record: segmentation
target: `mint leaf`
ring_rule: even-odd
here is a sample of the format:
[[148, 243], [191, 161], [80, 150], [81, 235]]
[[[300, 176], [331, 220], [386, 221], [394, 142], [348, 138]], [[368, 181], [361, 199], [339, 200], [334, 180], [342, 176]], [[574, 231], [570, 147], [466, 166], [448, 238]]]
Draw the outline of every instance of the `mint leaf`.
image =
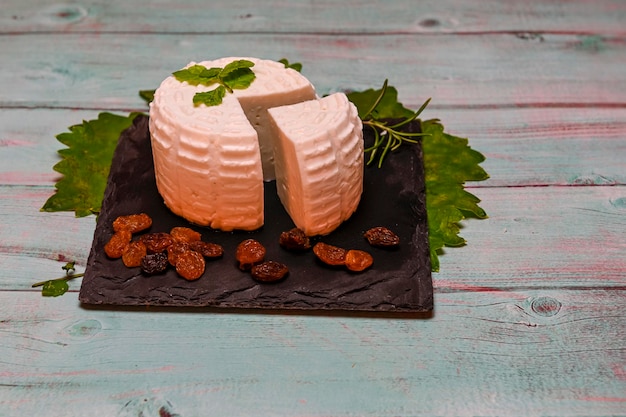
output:
[[228, 73], [226, 77], [222, 78], [222, 84], [231, 91], [235, 89], [244, 89], [250, 86], [256, 77], [253, 71], [248, 68], [239, 68]]
[[99, 113], [97, 120], [87, 121], [69, 128], [70, 132], [62, 133], [56, 136], [57, 140], [69, 148], [58, 150], [62, 159], [52, 168], [64, 176], [55, 185], [56, 191], [44, 204], [40, 211], [52, 212], [61, 211], [74, 211], [77, 218], [99, 213], [114, 152], [121, 133], [132, 125], [134, 118], [140, 113], [132, 113], [127, 117], [106, 113]]
[[283, 58], [278, 61], [278, 62], [282, 63], [286, 68], [289, 68], [299, 72], [301, 72], [302, 68], [302, 64], [300, 63], [289, 63], [289, 61], [285, 58]]
[[209, 86], [215, 83], [219, 84], [218, 88], [212, 91], [196, 93], [193, 99], [194, 105], [204, 104], [208, 106], [213, 106], [221, 104], [226, 91], [232, 93], [234, 89], [244, 89], [250, 86], [256, 77], [254, 73], [251, 69], [255, 64], [248, 60], [236, 60], [226, 65], [224, 68], [213, 67], [209, 69], [200, 65], [194, 65], [173, 73], [176, 79], [182, 82], [187, 82], [193, 86], [202, 85]]
[[255, 64], [248, 60], [236, 60], [226, 65], [219, 73], [219, 77], [223, 79], [229, 76], [233, 72], [243, 69], [248, 69], [254, 66]]
[[221, 104], [226, 93], [226, 90], [224, 86], [220, 85], [216, 89], [206, 92], [202, 92], [194, 94], [193, 103], [197, 106], [203, 104], [209, 106], [213, 106]]
[[177, 71], [173, 73], [174, 77], [179, 81], [187, 83], [194, 86], [200, 85], [204, 85], [208, 86], [218, 81], [221, 68], [214, 68], [208, 69], [201, 65], [194, 65], [187, 68]]

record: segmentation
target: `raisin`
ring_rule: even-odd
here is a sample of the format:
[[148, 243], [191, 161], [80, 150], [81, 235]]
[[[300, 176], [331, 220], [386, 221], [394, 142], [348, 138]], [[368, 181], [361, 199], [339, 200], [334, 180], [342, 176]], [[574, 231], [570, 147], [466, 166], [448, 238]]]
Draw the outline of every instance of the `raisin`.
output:
[[148, 253], [159, 253], [165, 251], [174, 241], [172, 237], [168, 233], [160, 232], [153, 232], [155, 233], [150, 233], [140, 236], [140, 240], [146, 245]]
[[309, 237], [304, 233], [304, 231], [298, 228], [294, 228], [286, 232], [282, 232], [280, 236], [279, 241], [280, 246], [287, 250], [294, 251], [303, 251], [307, 250], [311, 248]]
[[287, 266], [281, 263], [269, 260], [256, 265], [252, 267], [251, 272], [252, 278], [258, 281], [263, 282], [273, 282], [281, 280], [286, 277], [289, 271]]
[[173, 244], [167, 247], [168, 262], [173, 266], [176, 266], [179, 255], [190, 250], [190, 245], [185, 242], [174, 242]]
[[391, 247], [398, 246], [400, 242], [400, 238], [392, 231], [385, 227], [375, 227], [366, 231], [364, 234], [365, 239], [373, 246], [384, 247]]
[[152, 224], [152, 219], [148, 215], [144, 213], [135, 214], [120, 216], [115, 219], [113, 223], [113, 227], [114, 231], [127, 230], [132, 233], [136, 233], [148, 229]]
[[248, 271], [255, 265], [263, 261], [266, 253], [266, 249], [261, 243], [254, 239], [247, 239], [239, 244], [236, 249], [236, 259], [239, 263], [239, 267], [241, 270]]
[[104, 250], [107, 256], [111, 258], [116, 259], [120, 258], [129, 246], [132, 236], [131, 232], [125, 229], [114, 233], [108, 242], [104, 245]]
[[193, 229], [186, 227], [175, 227], [171, 229], [170, 234], [175, 241], [184, 242], [189, 243], [195, 241], [199, 241], [201, 238], [201, 234]]
[[201, 241], [194, 241], [189, 244], [191, 249], [201, 254], [207, 258], [218, 258], [224, 255], [224, 250], [222, 246], [218, 244]]
[[347, 268], [351, 271], [359, 272], [363, 271], [368, 268], [373, 264], [373, 257], [367, 252], [359, 250], [350, 250], [346, 253], [345, 260], [345, 264]]
[[205, 271], [205, 261], [203, 256], [195, 251], [189, 250], [178, 255], [176, 265], [176, 270], [179, 275], [189, 281], [199, 279]]
[[140, 241], [132, 241], [129, 245], [127, 249], [122, 256], [122, 260], [125, 266], [130, 268], [135, 267], [141, 266], [142, 260], [147, 254], [147, 250], [145, 245]]
[[143, 259], [141, 265], [142, 271], [147, 274], [155, 274], [163, 272], [167, 269], [168, 265], [168, 260], [167, 255], [164, 251], [159, 253], [154, 253], [146, 255]]
[[314, 254], [323, 262], [329, 265], [334, 266], [339, 266], [345, 264], [346, 250], [342, 248], [327, 244], [322, 242], [318, 242], [313, 248]]

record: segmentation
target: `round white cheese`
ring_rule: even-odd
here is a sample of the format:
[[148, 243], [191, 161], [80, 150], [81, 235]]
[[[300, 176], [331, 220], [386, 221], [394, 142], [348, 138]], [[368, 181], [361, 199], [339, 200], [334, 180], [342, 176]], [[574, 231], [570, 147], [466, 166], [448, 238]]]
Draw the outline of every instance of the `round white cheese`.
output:
[[[196, 63], [207, 68], [222, 67], [236, 60], [245, 59], [255, 64], [251, 69], [257, 77], [248, 88], [228, 92], [219, 106], [194, 105], [193, 97], [196, 93], [212, 90], [218, 86], [193, 86], [172, 76], [165, 79], [157, 90], [150, 106], [150, 130], [157, 187], [167, 206], [175, 213], [194, 223], [228, 231], [236, 229], [255, 230], [263, 225], [263, 180], [274, 179], [273, 135], [268, 114], [268, 108], [310, 100], [316, 97], [312, 84], [301, 74], [277, 62], [252, 58], [231, 57]], [[197, 64], [192, 61], [188, 66]]]

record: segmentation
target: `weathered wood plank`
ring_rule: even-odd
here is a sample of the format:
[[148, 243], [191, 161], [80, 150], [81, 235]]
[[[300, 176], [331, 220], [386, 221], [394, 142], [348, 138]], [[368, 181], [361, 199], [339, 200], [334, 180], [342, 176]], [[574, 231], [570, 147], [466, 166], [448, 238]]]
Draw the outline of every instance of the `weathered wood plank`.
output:
[[[487, 289], [541, 288], [555, 286], [564, 288], [597, 287], [626, 287], [626, 244], [623, 238], [626, 232], [626, 186], [595, 186], [590, 187], [541, 187], [471, 188], [470, 191], [482, 199], [481, 206], [489, 213], [490, 219], [465, 221], [461, 234], [469, 243], [465, 248], [447, 249], [441, 260], [441, 272], [434, 274], [434, 285], [441, 291], [481, 291]], [[30, 290], [31, 284], [42, 279], [56, 277], [63, 264], [58, 262], [59, 257], [77, 260], [79, 267], [85, 266], [95, 225], [94, 217], [75, 219], [71, 213], [41, 214], [39, 209], [53, 190], [48, 187], [2, 186], [0, 190], [0, 217], [2, 221], [0, 232], [0, 288], [7, 290]]]
[[626, 14], [626, 6], [620, 0], [551, 2], [541, 1], [507, 2], [492, 0], [418, 2], [411, 0], [358, 0], [313, 2], [304, 0], [252, 2], [245, 0], [236, 0], [225, 2], [187, 1], [183, 3], [157, 3], [147, 0], [128, 2], [104, 2], [100, 0], [85, 0], [74, 3], [50, 3], [43, 5], [38, 0], [7, 0], [0, 15], [0, 33], [67, 32], [207, 33], [242, 32], [268, 33], [458, 33], [499, 31], [588, 33], [621, 36], [626, 32], [623, 24]]
[[365, 37], [257, 34], [221, 35], [200, 35], [59, 34], [59, 35], [0, 36], [0, 77], [9, 81], [0, 92], [0, 107], [52, 107], [110, 109], [144, 108], [136, 90], [156, 88], [164, 77], [191, 61], [223, 56], [248, 55], [277, 59], [284, 57], [304, 63], [304, 73], [316, 86], [320, 95], [339, 90], [360, 90], [380, 86], [385, 78], [401, 90], [401, 101], [415, 108], [430, 96], [438, 106], [487, 107], [509, 106], [570, 107], [622, 107], [626, 100], [626, 43], [619, 40], [601, 40], [572, 35], [546, 35], [541, 40], [521, 38], [508, 34], [464, 36], [443, 35], [439, 36], [399, 35]]
[[[477, 183], [472, 186], [578, 185], [591, 184], [599, 185], [626, 184], [626, 171], [623, 158], [626, 153], [626, 109], [585, 108], [559, 109], [512, 108], [490, 109], [455, 109], [439, 108], [435, 105], [424, 113], [424, 118], [440, 118], [449, 133], [470, 138], [470, 145], [488, 158], [482, 165], [492, 175], [488, 181]], [[4, 109], [0, 114], [0, 183], [7, 185], [53, 185], [59, 176], [51, 169], [59, 159], [56, 152], [64, 146], [54, 139], [55, 135], [68, 131], [68, 127], [97, 117], [97, 111], [90, 110], [40, 109]]]
[[164, 415], [159, 409], [181, 417], [201, 415], [221, 416], [296, 415], [323, 416], [465, 415], [540, 416], [620, 415], [626, 401], [625, 358], [626, 294], [622, 291], [580, 291], [522, 290], [514, 292], [489, 292], [436, 295], [436, 312], [431, 319], [396, 318], [380, 326], [380, 319], [361, 317], [200, 313], [196, 312], [118, 311], [77, 309], [75, 294], [49, 300], [28, 292], [0, 292], [0, 403], [5, 417], [48, 414], [69, 417], [89, 415]]

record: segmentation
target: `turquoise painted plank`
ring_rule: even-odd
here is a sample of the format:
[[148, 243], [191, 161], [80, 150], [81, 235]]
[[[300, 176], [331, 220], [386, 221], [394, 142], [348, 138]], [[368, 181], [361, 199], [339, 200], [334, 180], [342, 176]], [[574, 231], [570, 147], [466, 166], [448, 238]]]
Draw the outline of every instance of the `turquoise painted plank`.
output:
[[0, 403], [5, 417], [30, 415], [73, 416], [159, 416], [159, 409], [178, 416], [430, 416], [434, 415], [539, 416], [621, 415], [626, 399], [624, 339], [626, 335], [623, 291], [559, 291], [543, 289], [499, 292], [436, 294], [436, 310], [433, 318], [384, 320], [362, 317], [239, 314], [202, 312], [116, 311], [77, 308], [75, 294], [49, 300], [28, 292], [0, 292], [1, 334]]
[[542, 107], [620, 107], [626, 100], [626, 42], [610, 39], [591, 43], [584, 37], [573, 35], [546, 35], [542, 41], [522, 38], [505, 34], [465, 36], [444, 35], [438, 36], [400, 35], [355, 37], [336, 35], [332, 36], [256, 34], [223, 35], [45, 34], [34, 34], [26, 36], [0, 36], [0, 78], [7, 80], [0, 94], [0, 107], [38, 107], [129, 110], [144, 107], [136, 90], [154, 88], [170, 73], [191, 61], [234, 55], [249, 55], [275, 59], [283, 57], [304, 63], [304, 73], [316, 86], [320, 95], [339, 90], [360, 90], [380, 86], [386, 78], [401, 90], [401, 100], [415, 109], [428, 98], [433, 97], [433, 105], [469, 108], [480, 106], [484, 108], [537, 106]]
[[[450, 133], [470, 139], [470, 145], [488, 158], [482, 165], [491, 175], [490, 180], [472, 184], [477, 187], [541, 185], [597, 185], [626, 184], [626, 174], [623, 157], [626, 153], [626, 109], [604, 108], [546, 108], [452, 109], [439, 107], [435, 104], [424, 112], [424, 118], [439, 118]], [[58, 160], [57, 151], [65, 147], [55, 139], [55, 135], [68, 131], [68, 127], [97, 117], [98, 111], [90, 110], [42, 109], [4, 109], [0, 115], [0, 185], [41, 185], [52, 186], [60, 176], [51, 169]]]
[[0, 32], [8, 33], [57, 32], [72, 32], [207, 33], [241, 32], [274, 33], [463, 33], [496, 31], [592, 33], [623, 37], [625, 31], [623, 23], [626, 16], [626, 6], [619, 0], [590, 2], [582, 0], [563, 2], [545, 1], [504, 2], [495, 0], [446, 1], [380, 0], [318, 1], [314, 2], [303, 0], [252, 2], [248, 0], [167, 2], [145, 0], [129, 2], [110, 2], [99, 0], [85, 0], [78, 2], [42, 2], [38, 0], [6, 0], [0, 15]]
[[[626, 232], [626, 186], [594, 186], [590, 187], [509, 187], [470, 188], [470, 192], [482, 199], [481, 205], [491, 217], [485, 220], [469, 219], [463, 222], [461, 234], [468, 242], [467, 247], [447, 249], [441, 259], [441, 272], [433, 274], [435, 287], [440, 291], [475, 291], [526, 288], [540, 288], [556, 286], [560, 288], [603, 287], [626, 288], [626, 245], [623, 238]], [[95, 217], [76, 219], [69, 213], [42, 214], [38, 211], [53, 190], [48, 187], [1, 186], [0, 191], [0, 266], [0, 290], [31, 290], [30, 285], [36, 281], [57, 276], [63, 263], [57, 261], [60, 257], [78, 261], [78, 266], [84, 268], [89, 251], [95, 222]]]

